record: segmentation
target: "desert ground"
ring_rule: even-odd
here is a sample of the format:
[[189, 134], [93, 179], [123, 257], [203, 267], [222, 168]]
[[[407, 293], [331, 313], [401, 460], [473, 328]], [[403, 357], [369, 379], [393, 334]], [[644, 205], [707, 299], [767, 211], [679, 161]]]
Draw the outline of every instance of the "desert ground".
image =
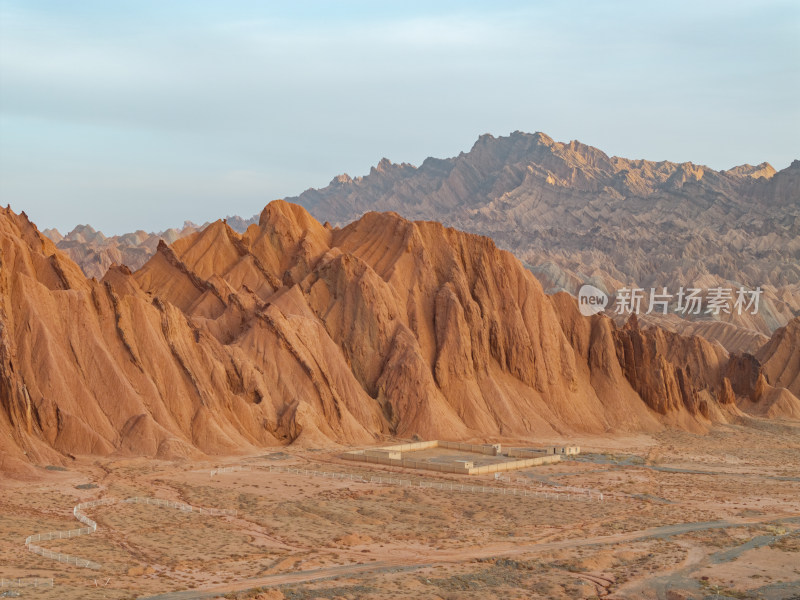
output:
[[[545, 440], [475, 440], [533, 445], [577, 443], [583, 454], [559, 463], [493, 476], [459, 476], [354, 463], [336, 457], [343, 448], [281, 448], [250, 456], [213, 457], [203, 461], [172, 462], [119, 457], [77, 457], [67, 468], [41, 465], [39, 478], [26, 481], [0, 479], [0, 578], [7, 582], [0, 592], [41, 599], [208, 598], [262, 599], [503, 598], [800, 598], [800, 422], [751, 419], [715, 428], [705, 435], [668, 431], [655, 434], [579, 436]], [[71, 514], [75, 504], [101, 498], [127, 498], [135, 496], [168, 499], [199, 507], [237, 510], [236, 516], [218, 516], [125, 502], [88, 509], [85, 513], [99, 525], [96, 532], [75, 538], [39, 542], [42, 547], [100, 563], [100, 569], [77, 568], [28, 552], [23, 543], [29, 534], [81, 527]], [[53, 586], [31, 587], [34, 578], [52, 578]], [[420, 487], [420, 483], [452, 484], [452, 490]], [[494, 493], [462, 490], [461, 485], [493, 489]], [[210, 474], [221, 467], [246, 467], [242, 470]]]

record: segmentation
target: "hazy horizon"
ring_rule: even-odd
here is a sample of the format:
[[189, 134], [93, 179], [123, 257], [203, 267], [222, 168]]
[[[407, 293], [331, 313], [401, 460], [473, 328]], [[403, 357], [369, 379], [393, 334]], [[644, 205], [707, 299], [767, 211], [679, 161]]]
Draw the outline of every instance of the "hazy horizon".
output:
[[506, 2], [491, 7], [469, 2], [376, 7], [366, 3], [275, 5], [253, 2], [26, 2], [0, 1], [0, 201], [28, 214], [41, 228], [57, 227], [64, 234], [78, 224], [89, 224], [109, 236], [135, 230], [160, 231], [190, 220], [199, 223], [229, 215], [250, 217], [273, 199], [297, 195], [307, 188], [324, 186], [338, 174], [363, 175], [382, 158], [419, 165], [428, 156], [446, 158], [468, 150], [480, 134], [541, 131], [559, 141], [579, 140], [615, 156], [703, 164], [718, 170], [767, 161], [780, 170], [800, 156], [796, 141], [800, 135], [800, 7], [788, 2], [646, 6], [628, 2], [551, 4]]

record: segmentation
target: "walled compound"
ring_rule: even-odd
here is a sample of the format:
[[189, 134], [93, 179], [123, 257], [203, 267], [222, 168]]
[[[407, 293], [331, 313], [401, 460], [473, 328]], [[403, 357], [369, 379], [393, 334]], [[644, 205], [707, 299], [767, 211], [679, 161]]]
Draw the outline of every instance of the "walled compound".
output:
[[[551, 446], [543, 448], [510, 448], [503, 450], [500, 444], [488, 444], [482, 445], [436, 440], [431, 440], [376, 448], [350, 451], [340, 455], [343, 459], [368, 463], [469, 475], [495, 473], [554, 463], [560, 461], [562, 457], [579, 454], [580, 450], [579, 446]], [[499, 457], [497, 461], [476, 465], [475, 461], [467, 460], [461, 457], [448, 462], [440, 462], [422, 459], [413, 455], [419, 452], [438, 448], [483, 456]]]

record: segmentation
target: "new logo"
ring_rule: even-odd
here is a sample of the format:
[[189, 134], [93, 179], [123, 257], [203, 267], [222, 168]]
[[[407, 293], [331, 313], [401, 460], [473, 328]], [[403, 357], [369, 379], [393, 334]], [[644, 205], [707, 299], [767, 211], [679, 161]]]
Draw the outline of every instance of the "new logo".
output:
[[588, 284], [584, 284], [580, 289], [578, 295], [578, 299], [579, 309], [582, 315], [589, 316], [602, 312], [608, 304], [609, 300], [608, 295], [600, 289]]

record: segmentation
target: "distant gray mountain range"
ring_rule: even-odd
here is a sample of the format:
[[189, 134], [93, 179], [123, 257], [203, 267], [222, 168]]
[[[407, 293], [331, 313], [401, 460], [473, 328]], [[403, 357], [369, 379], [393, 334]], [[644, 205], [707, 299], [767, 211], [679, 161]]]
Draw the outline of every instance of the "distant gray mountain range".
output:
[[[548, 293], [563, 290], [576, 294], [582, 283], [590, 283], [612, 295], [621, 287], [662, 288], [762, 288], [759, 314], [703, 316], [686, 319], [673, 314], [644, 317], [669, 329], [699, 334], [723, 344], [727, 349], [755, 351], [773, 331], [800, 313], [800, 160], [778, 173], [770, 164], [744, 165], [720, 172], [694, 163], [657, 162], [610, 157], [596, 148], [577, 142], [559, 143], [544, 134], [516, 132], [506, 137], [481, 136], [469, 151], [447, 159], [427, 158], [419, 167], [382, 160], [365, 177], [336, 176], [326, 188], [308, 190], [290, 201], [303, 205], [316, 218], [336, 226], [349, 222], [370, 211], [393, 211], [408, 219], [435, 220], [462, 230], [491, 237], [500, 247], [512, 251], [535, 273]], [[89, 275], [100, 277], [112, 262], [124, 263], [136, 270], [152, 255], [160, 238], [169, 242], [203, 228], [187, 222], [184, 228], [150, 235], [143, 232], [107, 238], [85, 225], [62, 238], [55, 232], [45, 231]], [[228, 217], [228, 225], [241, 232], [258, 218]]]

